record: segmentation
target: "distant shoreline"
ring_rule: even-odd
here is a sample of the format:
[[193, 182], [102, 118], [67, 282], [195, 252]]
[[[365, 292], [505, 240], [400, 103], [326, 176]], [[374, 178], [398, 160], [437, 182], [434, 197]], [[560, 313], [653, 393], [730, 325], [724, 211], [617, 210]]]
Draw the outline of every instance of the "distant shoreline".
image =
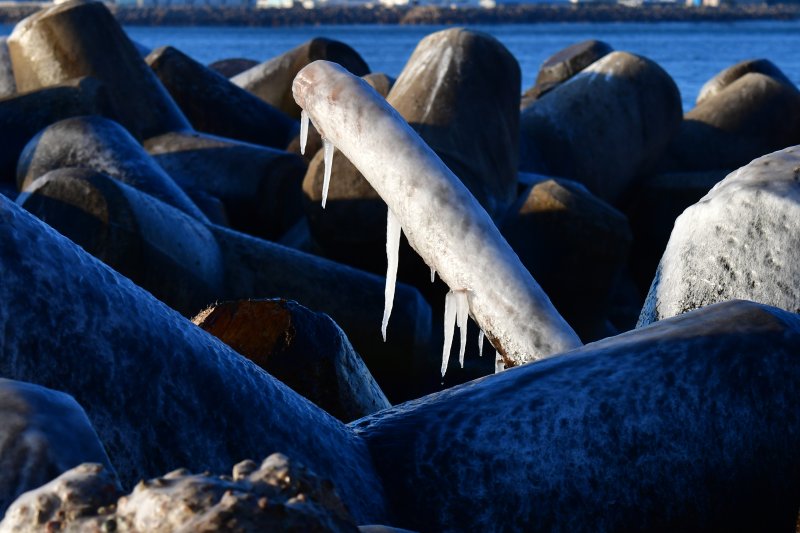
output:
[[[652, 5], [633, 7], [616, 4], [577, 5], [526, 4], [522, 5], [503, 5], [492, 9], [427, 6], [399, 7], [394, 8], [380, 7], [376, 8], [332, 6], [318, 8], [264, 9], [194, 7], [163, 7], [155, 8], [110, 7], [122, 25], [165, 26], [298, 26], [357, 24], [432, 24], [437, 25], [572, 22], [680, 22], [762, 20], [792, 20], [800, 17], [800, 5], [745, 5], [712, 7], [686, 7], [682, 5]], [[0, 6], [0, 23], [13, 24], [36, 11], [38, 6], [6, 6]]]

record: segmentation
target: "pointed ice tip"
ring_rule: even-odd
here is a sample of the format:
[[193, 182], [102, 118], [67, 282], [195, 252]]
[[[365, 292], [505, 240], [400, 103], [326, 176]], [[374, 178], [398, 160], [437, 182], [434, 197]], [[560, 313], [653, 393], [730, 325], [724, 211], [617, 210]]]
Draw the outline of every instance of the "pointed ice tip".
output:
[[334, 144], [328, 140], [323, 138], [324, 162], [324, 171], [322, 197], [322, 208], [325, 209], [330, 182], [332, 166], [332, 162], [334, 151]]
[[308, 132], [309, 124], [309, 118], [307, 113], [304, 109], [301, 110], [300, 129], [300, 147], [301, 155], [305, 155], [305, 151], [307, 143]]

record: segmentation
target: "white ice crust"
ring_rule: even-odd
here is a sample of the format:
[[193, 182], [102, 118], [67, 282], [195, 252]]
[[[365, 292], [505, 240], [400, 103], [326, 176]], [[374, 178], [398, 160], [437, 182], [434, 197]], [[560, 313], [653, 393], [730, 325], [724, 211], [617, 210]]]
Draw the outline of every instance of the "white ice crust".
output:
[[800, 310], [800, 147], [791, 147], [757, 159], [727, 176], [710, 190], [707, 195], [677, 218], [669, 241], [661, 260], [639, 320], [641, 326], [711, 304], [734, 299], [744, 299], [774, 306], [793, 312]]

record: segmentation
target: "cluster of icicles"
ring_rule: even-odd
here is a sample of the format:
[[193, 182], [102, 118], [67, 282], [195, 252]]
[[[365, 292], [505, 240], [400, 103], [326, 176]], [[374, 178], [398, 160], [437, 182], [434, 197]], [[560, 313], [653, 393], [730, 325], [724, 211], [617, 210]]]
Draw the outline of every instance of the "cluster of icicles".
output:
[[[467, 334], [467, 326], [469, 314], [469, 290], [451, 290], [446, 294], [444, 316], [444, 343], [443, 347], [441, 373], [444, 378], [448, 366], [455, 326], [458, 325], [460, 333], [459, 363], [463, 369]], [[386, 243], [387, 265], [384, 314], [382, 319], [381, 330], [384, 342], [386, 341], [388, 322], [392, 311], [398, 265], [400, 240], [402, 232], [400, 221], [387, 205], [387, 239]], [[329, 188], [334, 150], [334, 145], [323, 136], [324, 173], [321, 206], [325, 208]], [[305, 154], [310, 119], [306, 111], [302, 109], [300, 125], [300, 146], [301, 154]], [[478, 338], [480, 356], [483, 356], [484, 333], [481, 329]], [[495, 365], [496, 372], [504, 370], [504, 366], [501, 358], [497, 357]], [[436, 270], [431, 266], [431, 283], [435, 281]]]

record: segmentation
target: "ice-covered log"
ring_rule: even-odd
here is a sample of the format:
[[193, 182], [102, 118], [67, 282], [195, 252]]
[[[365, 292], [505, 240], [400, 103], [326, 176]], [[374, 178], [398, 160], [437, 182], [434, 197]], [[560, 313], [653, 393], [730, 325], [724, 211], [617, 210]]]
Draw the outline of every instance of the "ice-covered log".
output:
[[471, 314], [510, 367], [579, 346], [580, 341], [521, 263], [499, 232], [486, 212], [458, 179], [389, 104], [364, 82], [332, 63], [319, 61], [304, 68], [295, 79], [293, 89], [298, 104], [307, 111], [318, 130], [349, 158], [380, 195], [399, 219], [410, 244], [453, 290], [468, 290]]

